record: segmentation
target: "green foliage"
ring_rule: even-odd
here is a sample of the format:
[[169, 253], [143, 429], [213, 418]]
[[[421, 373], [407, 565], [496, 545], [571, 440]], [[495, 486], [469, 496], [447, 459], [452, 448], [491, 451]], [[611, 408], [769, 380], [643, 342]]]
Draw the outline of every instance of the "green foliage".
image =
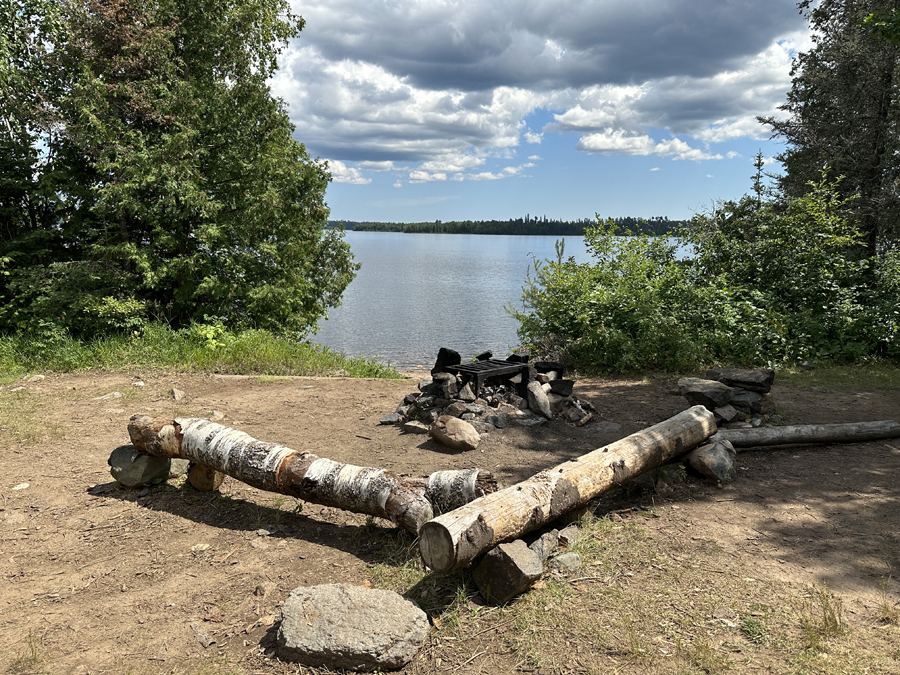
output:
[[40, 330], [0, 336], [0, 373], [17, 376], [37, 370], [61, 372], [95, 369], [118, 370], [133, 368], [177, 370], [188, 372], [218, 372], [275, 375], [303, 375], [396, 378], [401, 377], [394, 369], [369, 359], [349, 358], [329, 348], [259, 329], [236, 331], [229, 330], [213, 316], [204, 323], [196, 323], [179, 330], [159, 322], [149, 323], [130, 333], [117, 333], [88, 340], [74, 338], [55, 326], [45, 326]]
[[759, 191], [738, 201], [721, 203], [713, 212], [698, 216], [681, 236], [693, 253], [681, 260], [672, 241], [642, 236], [624, 238], [615, 236], [612, 224], [601, 222], [584, 235], [595, 262], [581, 265], [570, 259], [536, 263], [523, 290], [524, 311], [510, 310], [520, 321], [519, 336], [532, 350], [564, 358], [585, 369], [629, 371], [640, 369], [684, 371], [712, 362], [776, 365], [804, 359], [855, 361], [867, 356], [900, 357], [900, 316], [898, 306], [898, 251], [893, 248], [877, 258], [866, 257], [863, 236], [848, 216], [848, 201], [839, 196], [836, 183], [823, 178], [785, 206], [761, 198]]
[[[304, 20], [292, 14], [285, 0], [245, 3], [234, 0], [161, 0], [157, 2], [76, 0], [60, 5], [58, 30], [45, 30], [42, 42], [26, 45], [34, 51], [47, 47], [31, 80], [3, 78], [2, 84], [16, 90], [35, 89], [54, 116], [53, 124], [34, 113], [19, 127], [34, 131], [19, 144], [21, 161], [11, 169], [0, 163], [0, 206], [16, 216], [0, 239], [0, 330], [39, 331], [49, 325], [84, 338], [136, 329], [157, 318], [183, 328], [212, 313], [232, 327], [306, 332], [338, 301], [356, 268], [340, 230], [325, 229], [328, 213], [323, 196], [329, 177], [326, 165], [311, 160], [302, 144], [296, 142], [284, 103], [272, 96], [266, 81], [274, 72], [282, 46], [302, 28]], [[24, 35], [32, 35], [43, 25], [37, 13], [18, 13]], [[42, 158], [34, 156], [37, 137], [45, 148]], [[17, 0], [22, 7], [37, 0]]]
[[863, 23], [867, 27], [878, 37], [884, 40], [900, 45], [900, 10], [893, 8], [888, 11], [873, 12], [866, 17]]

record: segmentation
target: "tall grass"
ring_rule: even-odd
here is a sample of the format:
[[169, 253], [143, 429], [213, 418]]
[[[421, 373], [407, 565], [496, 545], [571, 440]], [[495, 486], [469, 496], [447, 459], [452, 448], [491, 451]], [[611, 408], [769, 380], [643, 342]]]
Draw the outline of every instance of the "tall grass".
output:
[[280, 336], [261, 330], [231, 331], [218, 324], [197, 324], [187, 329], [175, 330], [164, 324], [151, 324], [132, 335], [113, 335], [89, 341], [79, 340], [59, 331], [0, 336], [0, 376], [7, 380], [35, 371], [65, 372], [86, 370], [161, 369], [188, 372], [215, 372], [240, 374], [330, 376], [400, 378], [399, 373], [391, 367], [366, 358], [349, 358], [339, 352], [320, 345]]

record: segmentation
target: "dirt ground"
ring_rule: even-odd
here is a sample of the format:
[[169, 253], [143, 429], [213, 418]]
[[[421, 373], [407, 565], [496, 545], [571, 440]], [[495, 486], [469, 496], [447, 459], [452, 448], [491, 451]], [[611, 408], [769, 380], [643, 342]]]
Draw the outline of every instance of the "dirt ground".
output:
[[[135, 412], [158, 416], [206, 416], [220, 410], [225, 423], [260, 438], [336, 460], [423, 476], [440, 469], [476, 466], [491, 471], [506, 485], [663, 420], [687, 407], [683, 399], [670, 393], [673, 381], [580, 380], [574, 393], [595, 403], [602, 419], [579, 429], [559, 421], [535, 428], [515, 427], [491, 433], [474, 452], [453, 453], [422, 436], [406, 436], [377, 422], [414, 389], [417, 377], [402, 381], [329, 378], [256, 379], [251, 377], [136, 373], [49, 376], [14, 393], [17, 382], [0, 390], [17, 419], [0, 420], [0, 668], [26, 670], [32, 653], [35, 672], [84, 674], [199, 673], [212, 658], [223, 656], [249, 674], [313, 672], [272, 658], [269, 646], [280, 605], [296, 586], [335, 582], [365, 583], [379, 552], [365, 532], [365, 517], [255, 490], [229, 477], [218, 493], [201, 493], [175, 482], [137, 490], [120, 489], [110, 476], [106, 460], [114, 448], [128, 442], [126, 422]], [[687, 490], [651, 496], [660, 516], [643, 524], [651, 532], [714, 540], [747, 575], [795, 584], [823, 582], [842, 597], [849, 616], [866, 617], [885, 595], [900, 601], [900, 443], [899, 439], [840, 446], [797, 447], [740, 453], [738, 481], [721, 489], [694, 480]], [[900, 392], [833, 392], [775, 385], [772, 396], [788, 424], [900, 419]], [[187, 394], [177, 404], [168, 393], [175, 386]], [[122, 397], [98, 401], [98, 397], [120, 391]]]

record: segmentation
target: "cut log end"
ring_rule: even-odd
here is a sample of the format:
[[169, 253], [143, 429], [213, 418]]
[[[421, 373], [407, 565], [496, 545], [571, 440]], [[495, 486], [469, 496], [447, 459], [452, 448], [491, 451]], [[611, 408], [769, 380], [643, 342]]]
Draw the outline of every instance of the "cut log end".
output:
[[452, 570], [456, 562], [455, 545], [451, 534], [445, 526], [434, 521], [430, 521], [423, 524], [419, 532], [420, 538], [420, 552], [425, 563], [428, 567], [440, 573], [446, 573]]

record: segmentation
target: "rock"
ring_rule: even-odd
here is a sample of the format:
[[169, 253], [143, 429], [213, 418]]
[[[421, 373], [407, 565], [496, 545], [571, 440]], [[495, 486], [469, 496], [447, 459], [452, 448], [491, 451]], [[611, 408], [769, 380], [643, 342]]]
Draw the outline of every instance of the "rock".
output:
[[462, 451], [474, 450], [480, 441], [480, 436], [477, 431], [470, 423], [448, 415], [441, 415], [431, 428], [430, 432], [433, 438], [440, 443], [452, 449]]
[[213, 410], [211, 414], [208, 417], [209, 421], [218, 422], [225, 418], [225, 414], [217, 410]]
[[401, 420], [401, 415], [395, 412], [387, 415], [382, 416], [379, 420], [379, 425], [385, 425], [398, 424]]
[[563, 396], [570, 396], [573, 392], [575, 380], [555, 379], [550, 381], [551, 392]]
[[529, 355], [526, 353], [513, 353], [508, 356], [505, 360], [512, 363], [528, 363], [529, 359]]
[[809, 371], [814, 369], [815, 365], [812, 361], [808, 360], [803, 360], [798, 363], [798, 367], [802, 370]]
[[747, 369], [725, 368], [715, 368], [707, 371], [706, 378], [717, 381], [734, 388], [739, 388], [760, 393], [768, 393], [774, 383], [775, 371], [771, 369]]
[[403, 424], [401, 428], [404, 433], [421, 434], [428, 434], [430, 430], [429, 426], [418, 421], [410, 421]]
[[443, 347], [439, 349], [439, 351], [435, 364], [431, 371], [432, 376], [438, 373], [446, 373], [446, 367], [449, 366], [459, 365], [461, 362], [461, 357], [459, 353], [454, 350]]
[[687, 460], [691, 467], [709, 479], [724, 483], [732, 481], [736, 476], [735, 464], [736, 456], [735, 450], [730, 442], [722, 440], [718, 441], [714, 441], [697, 448], [688, 454]]
[[702, 405], [711, 411], [718, 407], [731, 403], [734, 397], [734, 390], [730, 387], [717, 381], [698, 378], [681, 378], [678, 382], [679, 392], [692, 405]]
[[447, 399], [451, 399], [455, 397], [458, 391], [458, 385], [456, 376], [450, 373], [435, 373], [433, 376], [435, 386], [428, 391], [435, 390], [435, 393], [440, 395]]
[[136, 381], [131, 383], [132, 388], [143, 388], [146, 384], [142, 381]]
[[185, 396], [185, 392], [174, 387], [169, 390], [168, 395], [170, 395], [174, 401], [178, 401], [182, 400]]
[[472, 413], [476, 415], [480, 415], [484, 414], [487, 410], [486, 406], [475, 403], [467, 403], [465, 407], [466, 412]]
[[186, 475], [190, 468], [190, 460], [186, 459], [176, 459], [170, 459], [170, 466], [168, 474], [168, 478], [177, 478]]
[[162, 482], [168, 478], [170, 470], [170, 459], [157, 457], [140, 453], [131, 445], [124, 445], [116, 448], [111, 454], [108, 460], [112, 477], [123, 486], [129, 488], [136, 488], [156, 482]]
[[737, 409], [730, 404], [726, 404], [726, 405], [718, 407], [713, 411], [717, 421], [721, 421], [727, 423], [735, 420], [739, 413]]
[[410, 662], [423, 644], [429, 632], [429, 625], [426, 614], [414, 603], [391, 591], [367, 588], [348, 584], [329, 584], [317, 586], [294, 588], [282, 607], [282, 620], [277, 632], [276, 654], [282, 659], [319, 668], [342, 669], [365, 672], [376, 670], [397, 670]]
[[531, 382], [527, 385], [528, 399], [529, 406], [534, 413], [539, 413], [549, 420], [552, 416], [549, 400], [540, 383], [536, 382]]
[[91, 400], [99, 401], [103, 401], [114, 400], [122, 397], [123, 395], [121, 392], [115, 391], [104, 395], [97, 397]]
[[508, 427], [509, 423], [508, 417], [504, 414], [498, 414], [496, 415], [489, 415], [484, 418], [485, 423], [490, 424], [499, 429], [502, 429]]
[[547, 394], [552, 414], [557, 414], [562, 412], [570, 401], [570, 397], [559, 395], [552, 392]]
[[407, 394], [404, 398], [403, 404], [410, 405], [416, 404], [419, 399], [421, 398], [422, 394], [418, 392], [412, 392], [414, 393]]
[[465, 402], [459, 401], [455, 401], [447, 406], [443, 411], [443, 414], [458, 417], [467, 411]]
[[459, 390], [457, 395], [460, 400], [466, 402], [473, 402], [477, 399], [473, 391], [470, 383], [467, 383]]
[[492, 604], [503, 605], [517, 595], [526, 591], [539, 579], [543, 571], [541, 558], [520, 539], [509, 543], [501, 544], [486, 554], [481, 562], [472, 573], [472, 577], [485, 600]]
[[546, 419], [538, 417], [527, 417], [519, 419], [512, 420], [517, 424], [521, 426], [528, 427], [536, 426], [542, 424], [546, 423]]
[[558, 570], [564, 574], [568, 574], [576, 572], [580, 570], [582, 561], [579, 554], [572, 552], [564, 552], [553, 557], [548, 564], [548, 568]]
[[487, 350], [475, 356], [477, 361], [483, 361], [491, 359], [493, 355], [492, 351]]
[[559, 530], [554, 529], [543, 534], [528, 546], [538, 556], [543, 564], [557, 548], [558, 544]]
[[434, 384], [433, 380], [426, 380], [420, 381], [417, 385], [418, 390], [423, 393], [427, 390]]
[[748, 390], [736, 389], [734, 395], [734, 399], [731, 404], [739, 410], [750, 415], [758, 414], [767, 416], [775, 413], [775, 406], [773, 397], [769, 394], [762, 394]]
[[561, 547], [570, 548], [576, 544], [581, 539], [581, 529], [576, 523], [568, 526], [559, 532], [558, 542]]
[[25, 380], [28, 383], [35, 383], [40, 382], [46, 379], [44, 375], [40, 374], [37, 374], [30, 377]]
[[[17, 387], [13, 387], [8, 390], [10, 392], [16, 392], [27, 391], [27, 388], [24, 386], [15, 386]], [[100, 399], [96, 399], [94, 400], [98, 400]]]
[[475, 420], [476, 420], [476, 416], [474, 413], [468, 412], [464, 412], [460, 417], [460, 419], [471, 423]]
[[208, 467], [197, 464], [193, 464], [188, 473], [188, 480], [193, 487], [199, 491], [211, 491], [218, 490], [225, 478], [225, 474]]

